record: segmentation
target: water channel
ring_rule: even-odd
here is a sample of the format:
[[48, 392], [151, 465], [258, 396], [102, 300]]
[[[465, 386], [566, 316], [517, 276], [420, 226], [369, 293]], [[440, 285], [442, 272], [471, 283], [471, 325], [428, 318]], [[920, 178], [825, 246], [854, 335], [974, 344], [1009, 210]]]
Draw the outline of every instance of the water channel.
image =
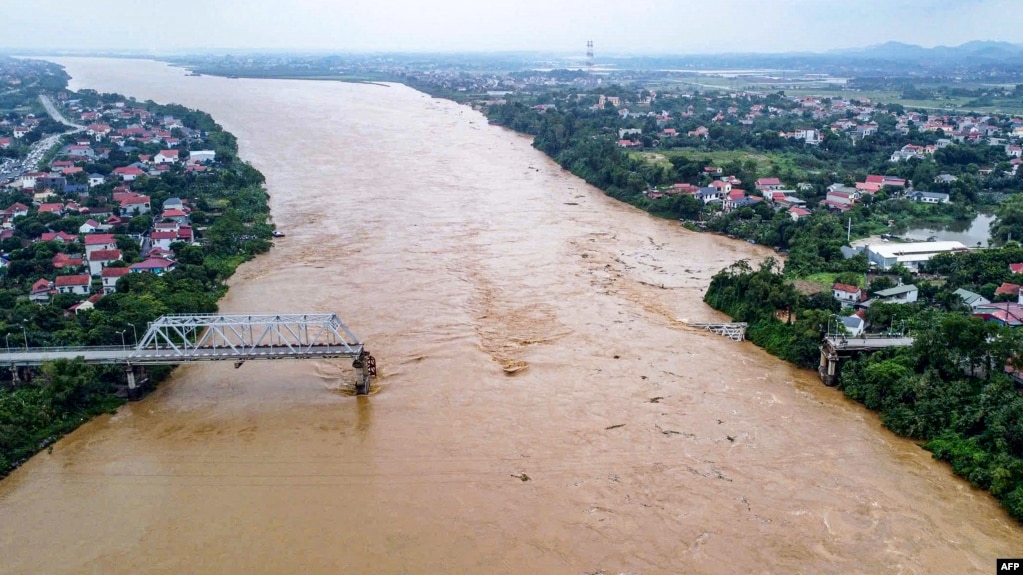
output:
[[74, 79], [71, 85], [206, 109], [239, 139], [241, 154], [266, 174], [275, 221], [287, 234], [270, 253], [240, 268], [222, 305], [222, 311], [336, 311], [369, 345], [382, 369], [371, 396], [352, 397], [350, 365], [332, 361], [183, 367], [150, 397], [88, 423], [0, 482], [0, 573], [312, 573], [476, 574], [687, 573], [988, 573], [997, 558], [1023, 554], [1023, 533], [987, 494], [972, 489], [913, 443], [884, 431], [875, 416], [821, 385], [813, 373], [793, 368], [754, 347], [687, 327], [685, 321], [723, 320], [700, 300], [713, 273], [741, 258], [761, 259], [771, 253], [760, 247], [687, 231], [603, 196], [531, 148], [528, 139], [491, 125], [473, 110], [399, 86], [190, 77], [165, 64], [129, 60], [60, 59]]

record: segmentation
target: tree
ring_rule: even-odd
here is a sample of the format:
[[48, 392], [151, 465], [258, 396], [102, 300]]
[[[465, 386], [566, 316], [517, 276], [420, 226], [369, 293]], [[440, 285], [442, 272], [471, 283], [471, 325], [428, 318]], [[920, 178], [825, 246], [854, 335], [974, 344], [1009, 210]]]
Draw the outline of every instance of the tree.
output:
[[1014, 195], [1003, 201], [996, 211], [996, 217], [990, 227], [990, 243], [994, 245], [1002, 245], [1012, 238], [1023, 241], [1023, 195]]

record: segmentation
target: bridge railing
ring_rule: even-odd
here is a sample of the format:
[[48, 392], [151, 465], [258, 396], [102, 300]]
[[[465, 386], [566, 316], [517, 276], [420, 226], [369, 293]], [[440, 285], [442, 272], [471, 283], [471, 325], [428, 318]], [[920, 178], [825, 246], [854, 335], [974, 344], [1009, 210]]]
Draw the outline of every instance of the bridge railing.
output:
[[103, 346], [38, 346], [31, 346], [27, 347], [23, 346], [6, 348], [0, 346], [0, 354], [5, 354], [48, 353], [65, 352], [72, 353], [76, 351], [88, 352], [97, 351], [125, 351], [135, 349], [135, 345], [107, 345]]

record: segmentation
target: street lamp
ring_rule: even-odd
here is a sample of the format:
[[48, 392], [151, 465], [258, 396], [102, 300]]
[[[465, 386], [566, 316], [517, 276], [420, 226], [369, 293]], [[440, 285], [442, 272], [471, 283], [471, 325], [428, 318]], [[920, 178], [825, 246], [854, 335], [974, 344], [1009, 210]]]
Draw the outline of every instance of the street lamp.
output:
[[133, 331], [134, 341], [134, 343], [137, 347], [138, 342], [137, 331], [134, 325], [135, 324], [130, 324], [131, 327]]
[[5, 339], [7, 351], [10, 352], [10, 349], [9, 338], [11, 334], [9, 333], [5, 335]]
[[24, 335], [25, 347], [27, 353], [28, 347], [27, 332], [26, 328], [22, 325], [23, 337]]
[[124, 338], [124, 334], [126, 330], [122, 330], [118, 332], [117, 333], [121, 336], [122, 342], [122, 348], [126, 348], [125, 340]]

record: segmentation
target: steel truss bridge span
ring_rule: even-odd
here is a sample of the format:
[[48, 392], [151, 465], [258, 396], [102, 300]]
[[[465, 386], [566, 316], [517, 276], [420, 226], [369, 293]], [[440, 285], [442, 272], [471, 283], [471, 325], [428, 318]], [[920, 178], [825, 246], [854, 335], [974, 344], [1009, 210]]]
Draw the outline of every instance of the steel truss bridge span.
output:
[[365, 348], [364, 344], [334, 313], [304, 313], [300, 314], [239, 314], [165, 315], [150, 324], [147, 330], [134, 346], [38, 348], [7, 349], [0, 351], [0, 367], [11, 367], [17, 379], [19, 368], [38, 366], [48, 360], [81, 358], [87, 363], [124, 365], [129, 374], [129, 388], [134, 389], [135, 368], [148, 365], [169, 365], [207, 361], [233, 361], [236, 367], [247, 361], [262, 360], [351, 358], [358, 373], [356, 388], [359, 393], [367, 393], [370, 379], [375, 373], [375, 361]]

